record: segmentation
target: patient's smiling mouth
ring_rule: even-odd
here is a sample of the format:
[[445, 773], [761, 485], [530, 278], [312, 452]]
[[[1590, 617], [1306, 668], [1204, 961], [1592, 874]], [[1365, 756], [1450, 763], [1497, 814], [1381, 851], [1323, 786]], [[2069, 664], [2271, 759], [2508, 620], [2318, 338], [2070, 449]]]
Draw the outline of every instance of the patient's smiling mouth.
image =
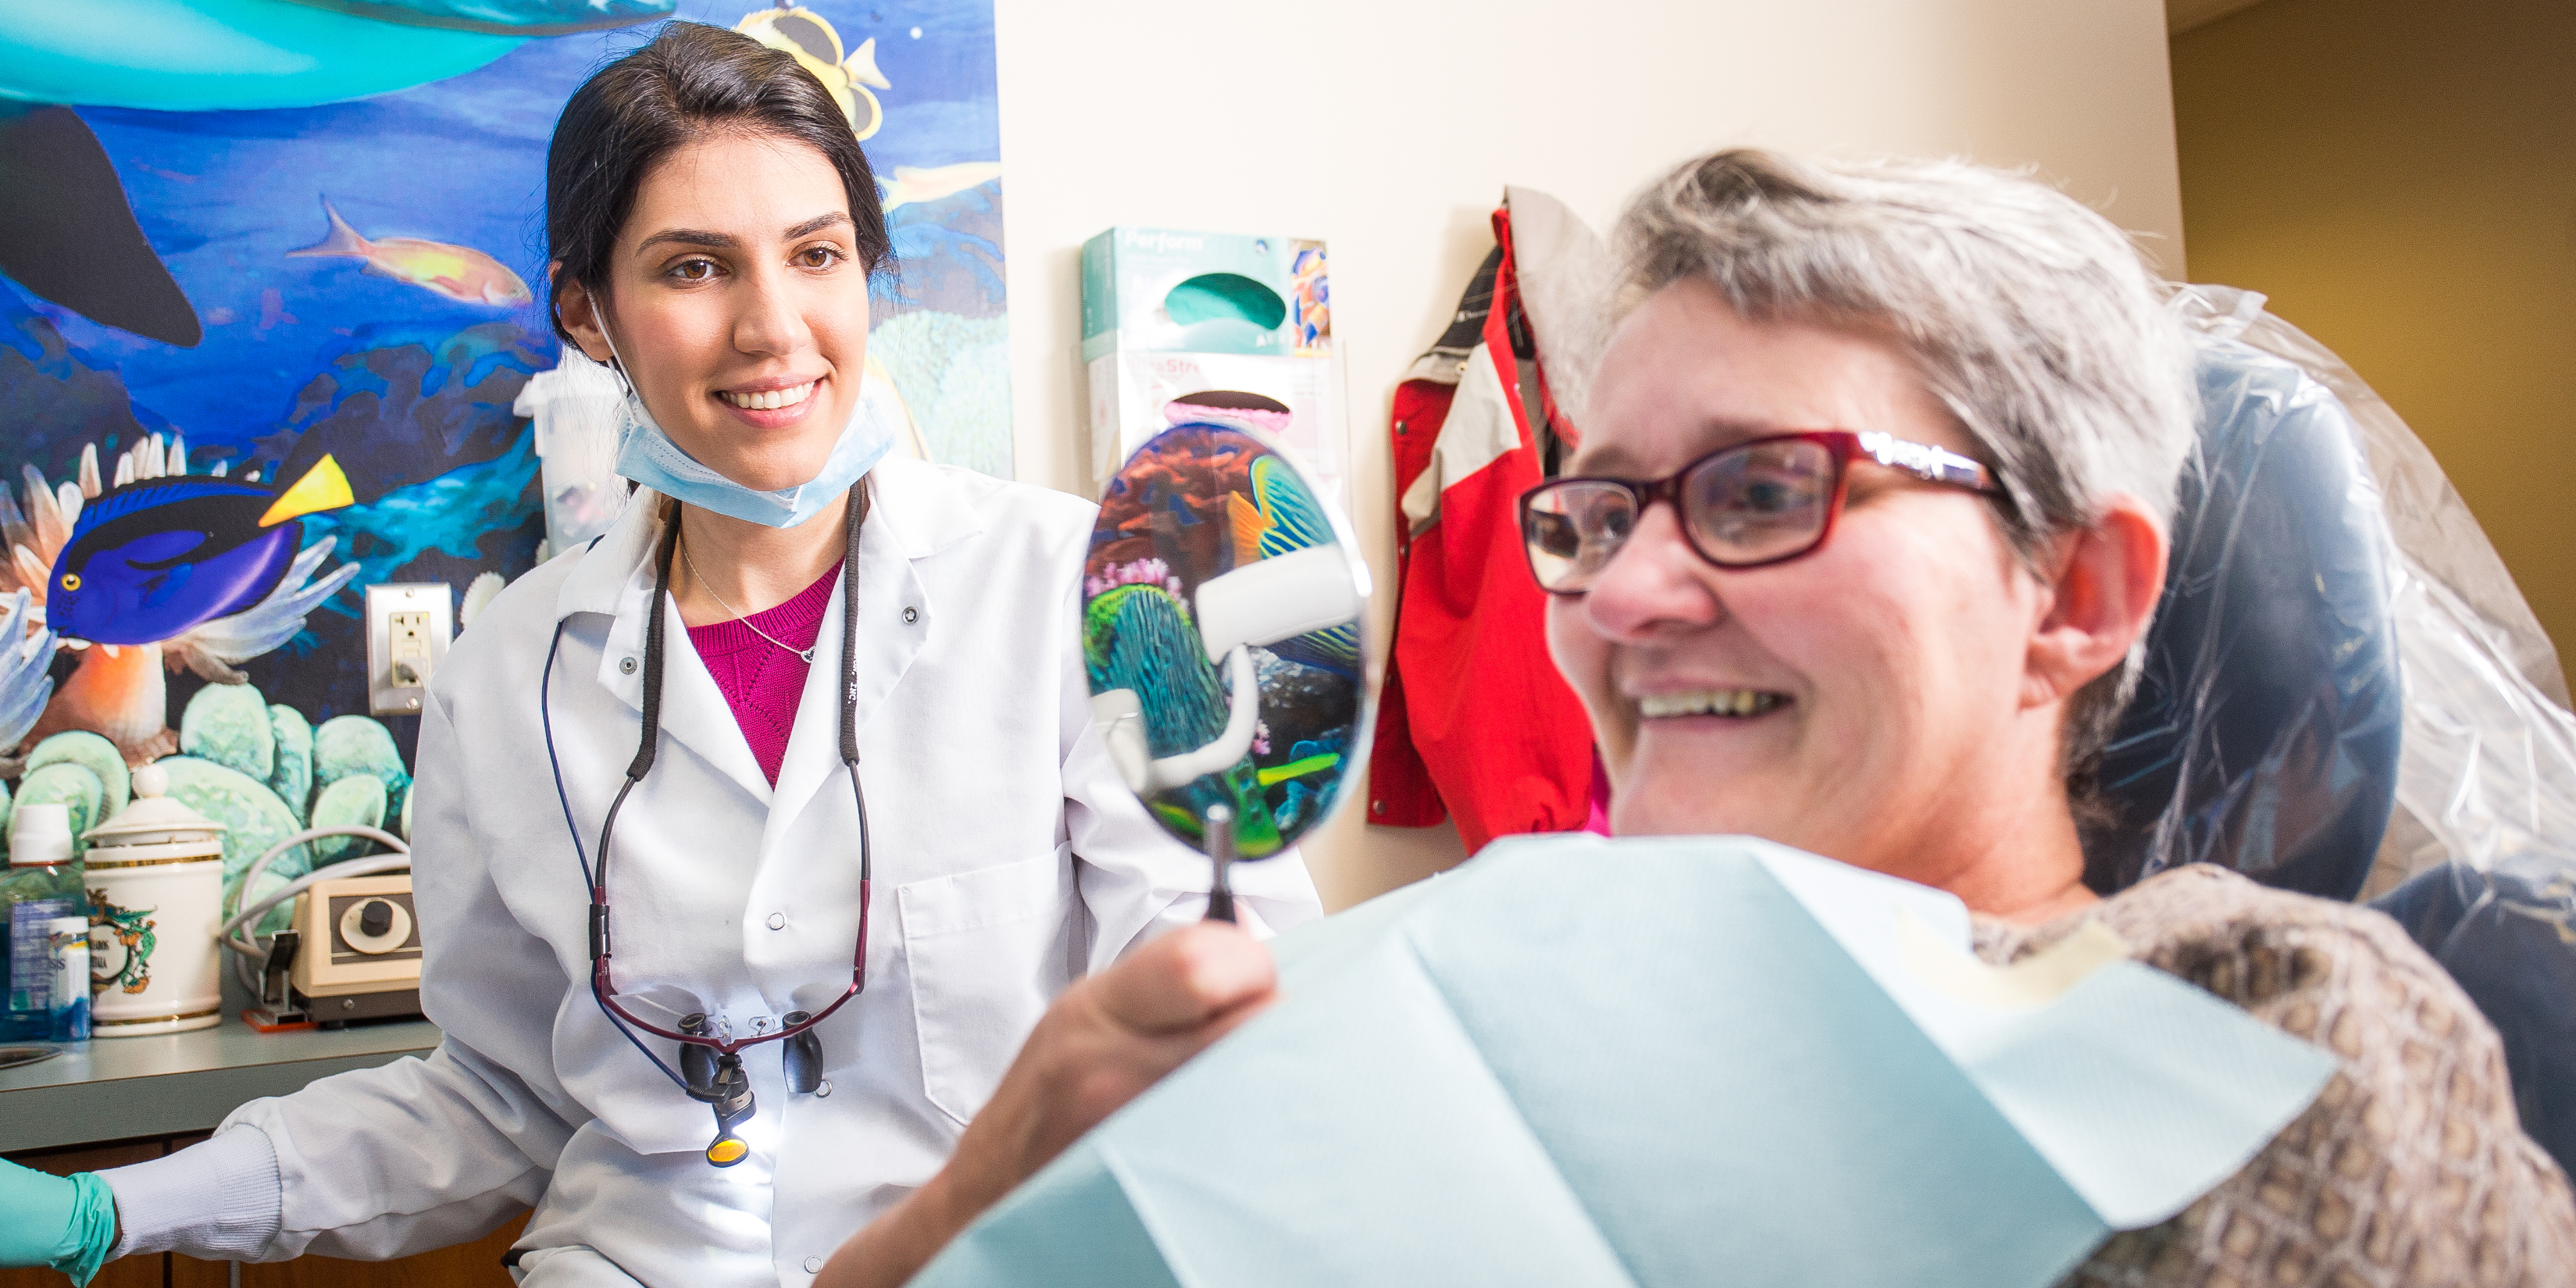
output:
[[1708, 715], [1735, 718], [1747, 718], [1761, 715], [1787, 705], [1791, 699], [1780, 693], [1744, 688], [1720, 688], [1682, 691], [1638, 696], [1636, 701], [1640, 716], [1646, 719], [1656, 719]]

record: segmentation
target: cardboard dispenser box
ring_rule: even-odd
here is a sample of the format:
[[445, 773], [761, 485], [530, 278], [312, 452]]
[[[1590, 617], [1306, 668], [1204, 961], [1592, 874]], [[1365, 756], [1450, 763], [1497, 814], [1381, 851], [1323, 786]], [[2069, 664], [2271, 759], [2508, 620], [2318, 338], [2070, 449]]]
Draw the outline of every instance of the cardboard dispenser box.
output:
[[1332, 344], [1324, 242], [1309, 239], [1190, 232], [1118, 226], [1093, 238], [1083, 247], [1083, 352], [1091, 405], [1087, 480], [1095, 495], [1134, 450], [1169, 425], [1194, 421], [1252, 425], [1284, 444], [1333, 503], [1343, 505], [1348, 439], [1344, 389]]

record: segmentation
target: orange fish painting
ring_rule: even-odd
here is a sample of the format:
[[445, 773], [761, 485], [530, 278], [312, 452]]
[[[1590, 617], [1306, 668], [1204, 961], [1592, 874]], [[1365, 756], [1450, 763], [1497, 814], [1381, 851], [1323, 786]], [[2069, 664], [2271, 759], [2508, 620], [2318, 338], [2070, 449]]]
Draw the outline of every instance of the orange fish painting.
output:
[[326, 198], [323, 203], [330, 225], [329, 237], [317, 245], [287, 252], [287, 257], [347, 257], [363, 260], [369, 272], [407, 282], [463, 303], [509, 307], [530, 302], [533, 296], [523, 279], [487, 254], [467, 247], [412, 237], [387, 237], [370, 242], [341, 218]]
[[877, 177], [879, 186], [885, 190], [880, 208], [889, 212], [902, 205], [934, 201], [1000, 178], [1003, 166], [998, 162], [966, 162], [931, 168], [895, 166], [891, 180], [881, 173]]

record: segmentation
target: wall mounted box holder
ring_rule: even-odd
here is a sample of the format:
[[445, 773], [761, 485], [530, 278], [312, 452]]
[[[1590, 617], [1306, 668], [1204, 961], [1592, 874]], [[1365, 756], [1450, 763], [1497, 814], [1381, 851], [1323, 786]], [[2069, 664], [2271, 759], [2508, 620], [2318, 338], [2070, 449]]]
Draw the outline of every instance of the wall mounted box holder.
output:
[[444, 657], [454, 631], [454, 593], [449, 583], [384, 583], [365, 587], [369, 705], [371, 714], [418, 714], [426, 701], [429, 682]]
[[1340, 503], [1347, 450], [1347, 404], [1331, 340], [1329, 283], [1324, 242], [1290, 237], [1219, 234], [1119, 226], [1090, 239], [1082, 248], [1082, 354], [1090, 389], [1088, 480], [1096, 493], [1137, 448], [1175, 423], [1247, 424], [1285, 445], [1326, 500]]

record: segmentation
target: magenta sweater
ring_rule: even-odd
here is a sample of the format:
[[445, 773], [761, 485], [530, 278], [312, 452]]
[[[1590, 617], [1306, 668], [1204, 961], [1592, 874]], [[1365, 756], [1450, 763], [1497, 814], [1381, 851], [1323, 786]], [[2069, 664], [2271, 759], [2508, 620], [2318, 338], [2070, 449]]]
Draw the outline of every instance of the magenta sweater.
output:
[[809, 669], [799, 656], [762, 638], [747, 623], [797, 649], [812, 648], [832, 596], [840, 566], [836, 566], [792, 599], [750, 616], [687, 629], [690, 641], [712, 675], [768, 781], [776, 783]]

